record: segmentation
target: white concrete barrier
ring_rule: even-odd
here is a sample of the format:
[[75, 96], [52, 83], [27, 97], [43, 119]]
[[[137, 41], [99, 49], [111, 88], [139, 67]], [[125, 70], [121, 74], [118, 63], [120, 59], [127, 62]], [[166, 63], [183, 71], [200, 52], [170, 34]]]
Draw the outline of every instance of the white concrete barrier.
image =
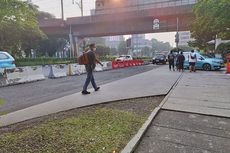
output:
[[68, 65], [67, 74], [69, 76], [80, 75], [81, 74], [79, 69], [79, 65], [77, 64], [70, 64]]
[[6, 75], [8, 83], [8, 84], [12, 85], [17, 84], [28, 82], [28, 73], [26, 67], [20, 67], [10, 70], [6, 70]]
[[27, 81], [29, 82], [43, 80], [45, 79], [45, 77], [42, 70], [42, 66], [33, 66], [29, 67], [26, 67], [28, 74], [27, 73], [28, 76]]
[[48, 78], [51, 70], [51, 66], [49, 65], [44, 65], [46, 66], [42, 66], [42, 70], [43, 74], [46, 78]]
[[80, 73], [81, 74], [85, 74], [86, 72], [85, 65], [78, 65], [78, 69]]
[[5, 69], [1, 68], [0, 69], [0, 87], [8, 85], [8, 83], [7, 78], [5, 73]]
[[67, 72], [66, 74], [68, 67], [69, 66], [64, 64], [61, 64], [57, 65], [50, 65], [50, 70], [48, 78], [55, 78], [66, 77], [67, 76]]
[[95, 70], [93, 71], [99, 72], [103, 71], [103, 67], [99, 64], [96, 64]]
[[107, 70], [111, 70], [112, 68], [112, 62], [102, 62], [103, 66], [102, 69], [103, 67], [103, 71]]

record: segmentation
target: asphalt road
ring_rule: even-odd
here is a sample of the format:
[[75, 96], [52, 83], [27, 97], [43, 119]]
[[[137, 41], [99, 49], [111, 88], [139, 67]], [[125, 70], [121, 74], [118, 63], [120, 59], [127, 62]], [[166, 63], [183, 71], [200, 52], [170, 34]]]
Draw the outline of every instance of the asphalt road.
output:
[[[22, 109], [31, 106], [46, 102], [55, 99], [68, 95], [82, 91], [82, 87], [86, 78], [86, 74], [78, 76], [72, 76], [56, 79], [48, 79], [41, 81], [30, 83], [11, 86], [0, 88], [0, 98], [5, 100], [6, 104], [0, 107], [0, 113], [7, 113]], [[124, 78], [131, 76], [151, 70], [160, 66], [152, 65], [125, 68], [121, 69], [107, 71], [94, 73], [97, 85], [100, 86], [100, 85], [115, 81]], [[88, 87], [91, 88], [91, 85]]]

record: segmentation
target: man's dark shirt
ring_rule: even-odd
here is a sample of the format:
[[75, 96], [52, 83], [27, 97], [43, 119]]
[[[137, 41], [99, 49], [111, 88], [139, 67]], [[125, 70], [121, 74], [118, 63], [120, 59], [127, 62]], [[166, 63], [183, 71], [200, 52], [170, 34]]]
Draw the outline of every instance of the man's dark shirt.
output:
[[94, 51], [91, 50], [87, 52], [89, 62], [90, 63], [86, 65], [86, 70], [89, 71], [87, 70], [91, 71], [95, 69], [96, 65], [96, 56], [94, 52]]
[[185, 59], [184, 55], [180, 54], [179, 55], [177, 59], [178, 62], [181, 63], [185, 61]]

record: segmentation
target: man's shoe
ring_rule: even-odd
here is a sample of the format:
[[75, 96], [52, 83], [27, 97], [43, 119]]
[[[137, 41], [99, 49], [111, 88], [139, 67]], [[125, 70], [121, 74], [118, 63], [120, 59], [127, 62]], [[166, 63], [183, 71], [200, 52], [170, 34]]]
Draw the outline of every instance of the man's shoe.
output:
[[85, 95], [90, 94], [90, 92], [86, 91], [82, 91], [82, 94]]
[[101, 88], [99, 87], [98, 87], [94, 90], [97, 91]]

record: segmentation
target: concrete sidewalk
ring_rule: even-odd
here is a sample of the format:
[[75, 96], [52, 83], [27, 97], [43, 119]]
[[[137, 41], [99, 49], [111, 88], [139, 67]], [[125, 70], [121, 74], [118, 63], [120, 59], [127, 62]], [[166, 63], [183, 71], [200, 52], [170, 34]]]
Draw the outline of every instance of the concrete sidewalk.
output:
[[190, 73], [186, 72], [175, 89], [169, 97], [163, 108], [164, 109], [189, 112], [194, 113], [198, 113], [208, 115], [212, 115], [226, 117], [230, 117], [230, 77], [224, 74], [216, 72], [209, 72], [199, 71], [196, 73]]
[[195, 73], [185, 72], [176, 87], [172, 90], [163, 106], [163, 108], [155, 118], [134, 153], [177, 153], [181, 152], [188, 153], [230, 153], [230, 81], [230, 77], [224, 74], [217, 72], [209, 72], [199, 71]]
[[162, 67], [143, 73], [130, 77], [123, 79], [110, 83], [101, 86], [101, 90], [97, 92], [90, 90], [92, 93], [89, 95], [85, 96], [80, 93], [78, 93], [44, 103], [11, 113], [0, 117], [0, 126], [4, 126], [20, 122], [34, 118], [54, 113], [68, 110], [80, 107], [89, 106], [95, 104], [103, 103], [107, 102], [120, 100], [141, 97], [159, 95], [166, 95], [179, 77], [182, 74], [178, 72], [169, 72], [167, 66], [162, 66]]

